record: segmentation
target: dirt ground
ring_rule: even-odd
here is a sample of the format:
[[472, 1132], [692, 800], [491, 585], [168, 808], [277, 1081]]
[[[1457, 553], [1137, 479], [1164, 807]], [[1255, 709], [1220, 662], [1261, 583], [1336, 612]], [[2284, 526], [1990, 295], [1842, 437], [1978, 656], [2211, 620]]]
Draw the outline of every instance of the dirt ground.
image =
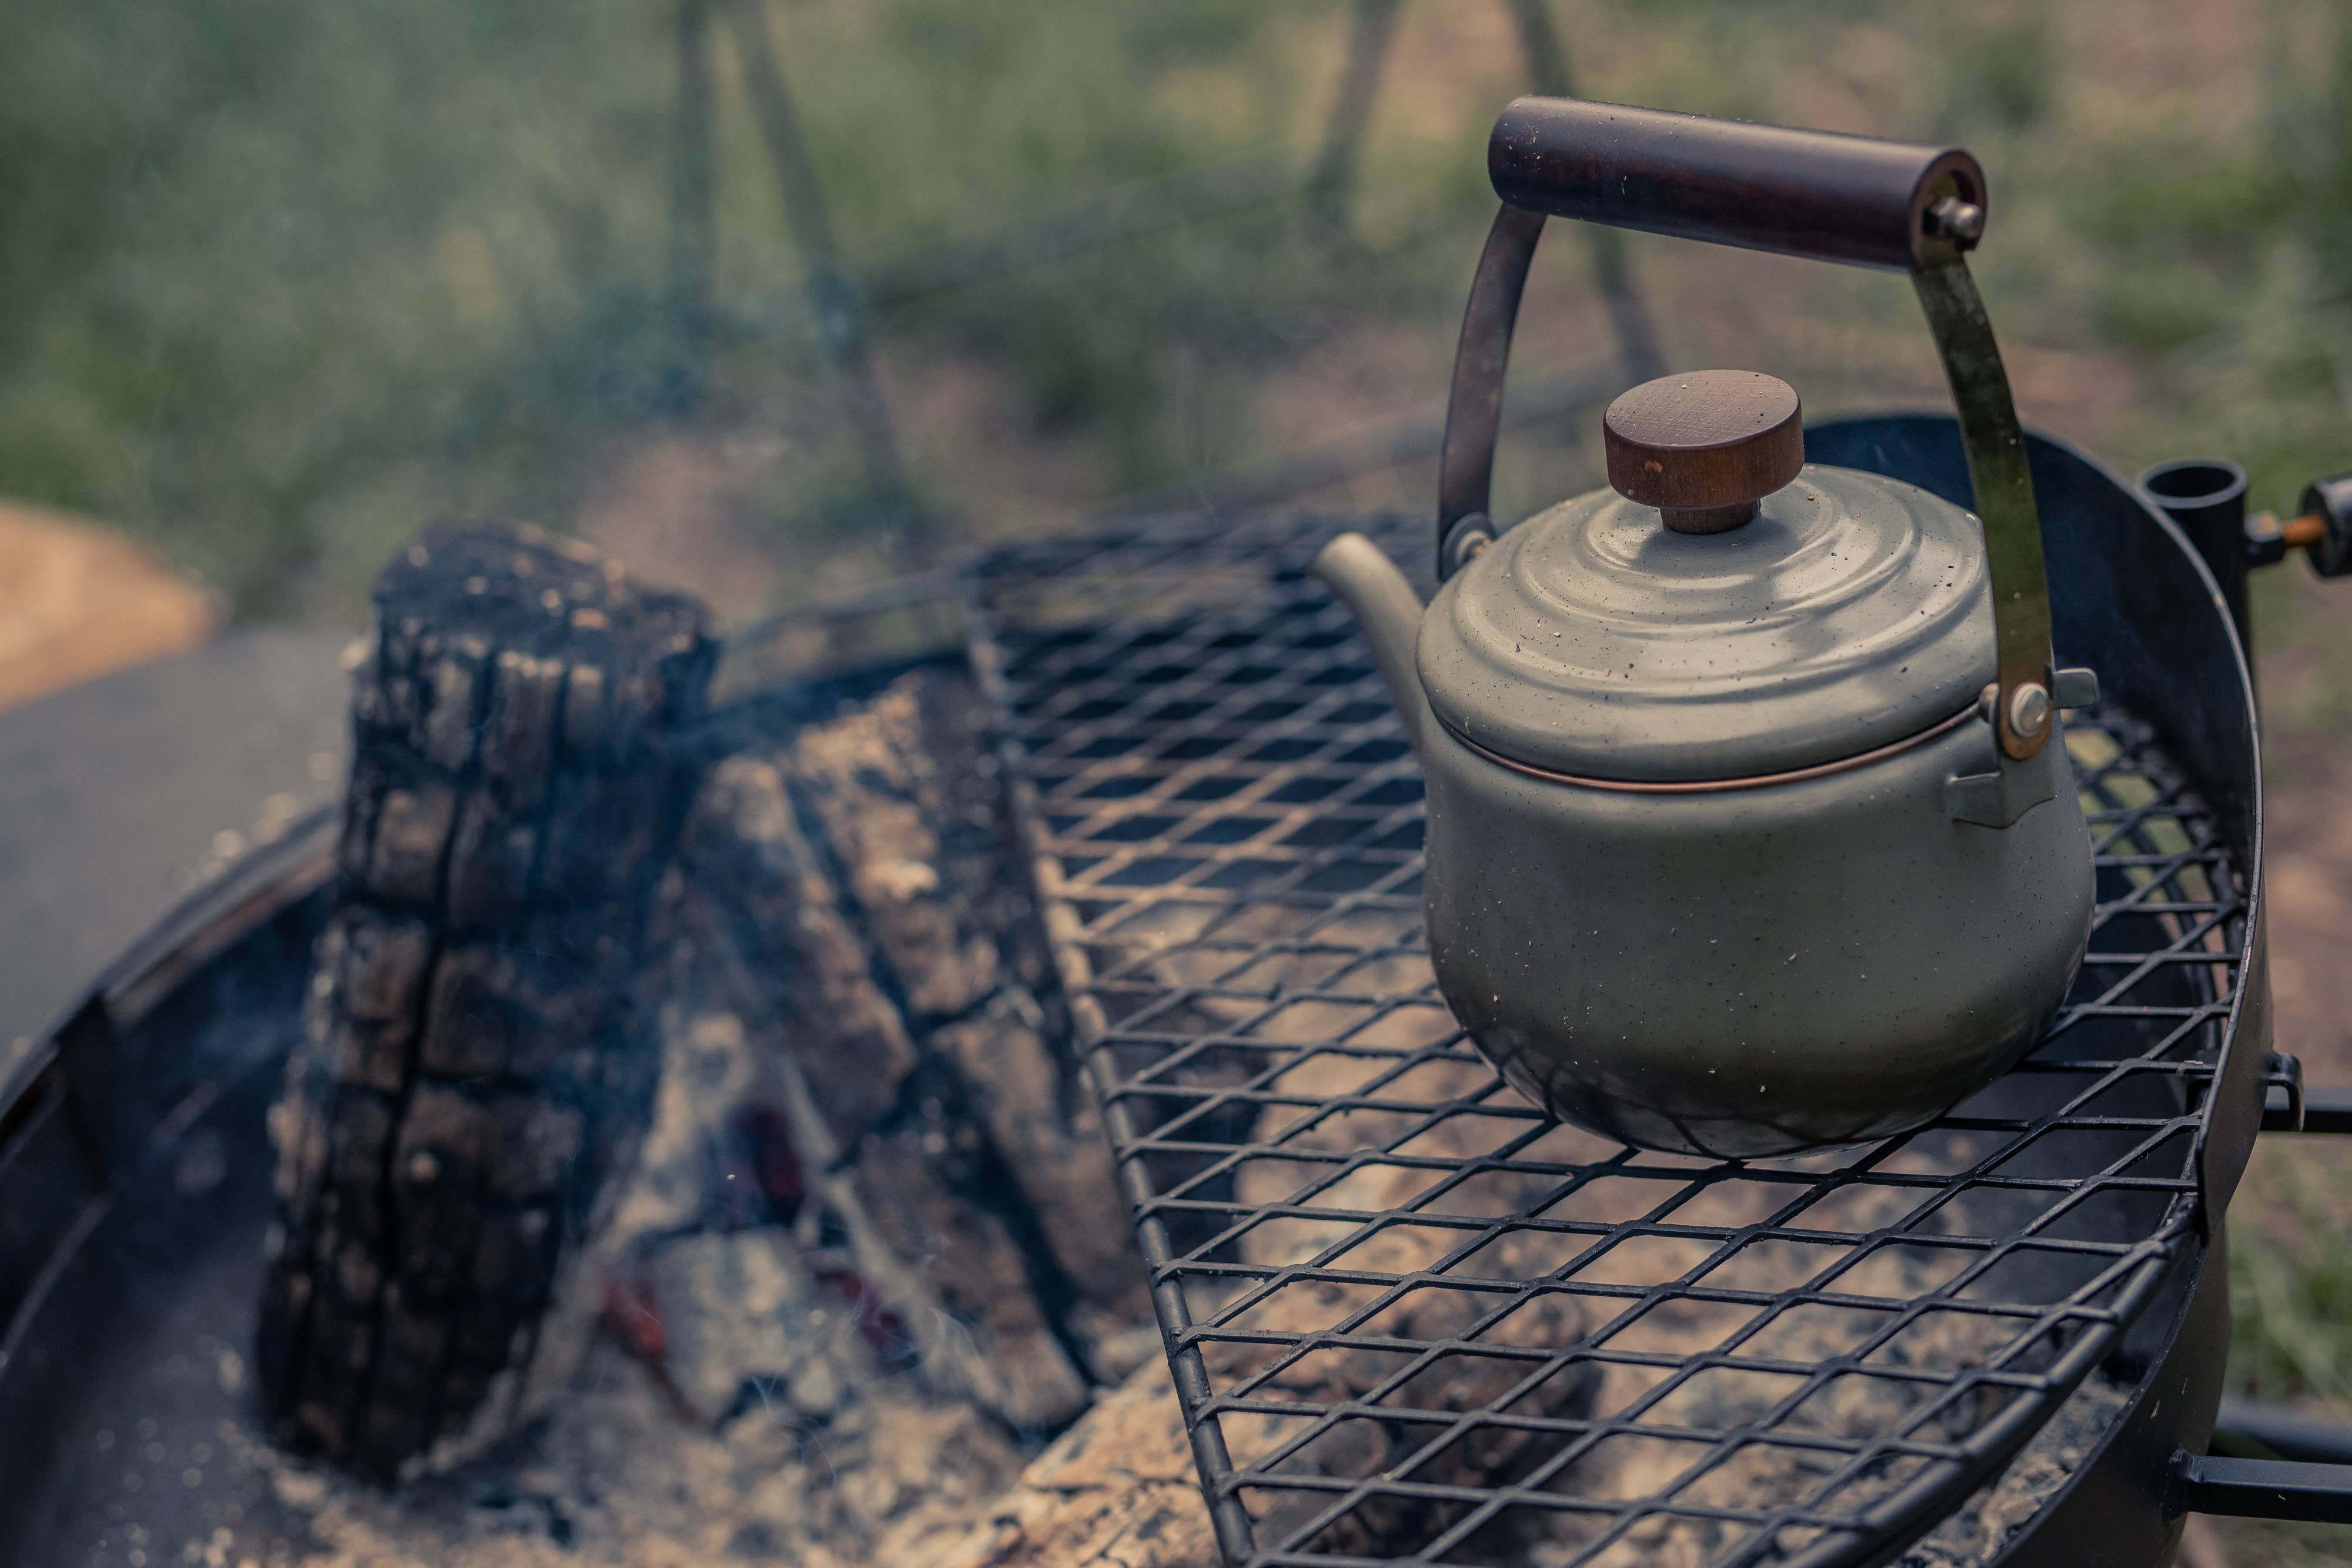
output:
[[2273, 987], [2278, 1046], [2301, 1057], [2308, 1081], [2315, 1084], [2352, 1084], [2352, 967], [2342, 962], [2345, 942], [2352, 936], [2352, 820], [2343, 810], [2340, 793], [2347, 768], [2352, 768], [2352, 737], [2294, 736], [2274, 747], [2265, 794]]
[[176, 578], [131, 541], [89, 518], [0, 499], [0, 709], [15, 706], [82, 681], [193, 645], [209, 634], [216, 622], [215, 607], [204, 593]]

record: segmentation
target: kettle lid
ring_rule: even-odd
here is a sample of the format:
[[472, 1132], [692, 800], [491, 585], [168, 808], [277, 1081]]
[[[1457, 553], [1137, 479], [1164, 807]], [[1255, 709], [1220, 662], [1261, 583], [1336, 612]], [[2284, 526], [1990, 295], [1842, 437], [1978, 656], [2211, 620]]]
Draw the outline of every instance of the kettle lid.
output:
[[1796, 392], [1769, 375], [1717, 371], [1667, 377], [1631, 390], [1603, 417], [1612, 488], [1569, 500], [1508, 530], [1444, 584], [1421, 625], [1417, 668], [1435, 716], [1463, 739], [1516, 763], [1579, 779], [1691, 783], [1759, 777], [1832, 763], [1902, 740], [1950, 718], [1972, 703], [1997, 669], [1990, 579], [1982, 531], [1975, 517], [1914, 486], [1877, 475], [1805, 463]]

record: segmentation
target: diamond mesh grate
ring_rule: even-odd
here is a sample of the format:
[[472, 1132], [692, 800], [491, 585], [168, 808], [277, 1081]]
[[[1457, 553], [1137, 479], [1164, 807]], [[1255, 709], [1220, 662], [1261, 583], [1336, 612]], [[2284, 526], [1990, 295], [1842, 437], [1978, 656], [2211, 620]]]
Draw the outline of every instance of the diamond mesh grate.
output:
[[[2235, 984], [2245, 907], [2211, 821], [2139, 722], [2110, 709], [2075, 717], [2067, 736], [2097, 849], [2098, 907], [2090, 956], [2059, 1020], [2029, 1062], [1928, 1129], [1855, 1151], [1734, 1164], [1638, 1152], [1549, 1123], [1500, 1082], [1469, 1047], [1434, 989], [1422, 931], [1419, 773], [1349, 616], [1304, 570], [1333, 521], [1266, 519], [1014, 549], [982, 570], [978, 613], [1025, 749], [1055, 940], [1131, 1198], [1213, 1513], [1228, 1556], [1254, 1563], [1845, 1561], [1918, 1533], [2006, 1461], [2112, 1343], [2189, 1233], [2198, 1115]], [[1423, 526], [1390, 520], [1375, 529], [1401, 560], [1424, 555]]]

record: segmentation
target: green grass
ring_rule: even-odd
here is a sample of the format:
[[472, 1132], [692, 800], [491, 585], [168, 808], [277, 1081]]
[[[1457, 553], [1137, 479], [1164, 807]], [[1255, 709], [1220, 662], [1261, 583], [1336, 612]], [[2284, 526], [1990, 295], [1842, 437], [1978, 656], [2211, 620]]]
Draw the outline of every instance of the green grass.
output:
[[585, 424], [634, 413], [651, 298], [627, 249], [659, 213], [660, 83], [625, 63], [656, 32], [640, 8], [610, 4], [566, 6], [561, 28], [510, 3], [322, 7], [275, 0], [213, 0], [202, 5], [21, 0], [0, 26], [0, 489], [97, 512], [140, 532], [252, 613], [285, 606], [324, 549], [382, 550], [435, 504], [550, 504], [562, 495], [560, 455]]
[[2347, 1343], [2344, 1326], [2352, 1323], [2352, 1258], [2341, 1249], [2343, 1207], [2329, 1189], [2340, 1176], [2341, 1161], [2306, 1152], [2286, 1151], [2278, 1158], [2266, 1157], [2262, 1207], [2236, 1250], [2232, 1278], [2236, 1307], [2231, 1362], [2233, 1378], [2250, 1395], [2274, 1400], [2313, 1396], [2352, 1418], [2352, 1343]]

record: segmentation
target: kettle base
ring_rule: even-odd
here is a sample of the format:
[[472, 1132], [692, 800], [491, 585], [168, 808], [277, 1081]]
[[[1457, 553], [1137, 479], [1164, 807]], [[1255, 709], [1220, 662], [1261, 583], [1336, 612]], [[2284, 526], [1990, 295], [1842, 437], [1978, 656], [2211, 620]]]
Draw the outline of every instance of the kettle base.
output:
[[1916, 1086], [1921, 1092], [1897, 1108], [1777, 1103], [1761, 1115], [1722, 1104], [1653, 1104], [1601, 1088], [1553, 1065], [1551, 1054], [1506, 1029], [1471, 1030], [1472, 1043], [1513, 1089], [1564, 1124], [1638, 1149], [1711, 1159], [1760, 1160], [1864, 1145], [1913, 1132], [1932, 1124], [1967, 1098], [2000, 1078], [2029, 1052], [2051, 1021], [2048, 1014], [2013, 1035], [1990, 1043], [1972, 1056], [1979, 1067], [1948, 1086]]

